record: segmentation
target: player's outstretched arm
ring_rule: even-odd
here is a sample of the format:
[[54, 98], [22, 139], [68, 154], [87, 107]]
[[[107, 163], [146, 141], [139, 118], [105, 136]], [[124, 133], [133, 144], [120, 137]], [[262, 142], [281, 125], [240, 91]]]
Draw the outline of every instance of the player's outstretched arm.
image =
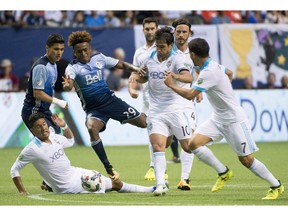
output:
[[177, 85], [176, 85], [174, 81], [171, 73], [168, 73], [165, 78], [164, 83], [175, 92], [181, 96], [189, 100], [194, 100], [196, 96], [200, 93], [200, 91], [193, 89], [194, 88], [190, 89], [182, 88]]
[[133, 72], [135, 72], [141, 76], [145, 76], [146, 74], [145, 68], [141, 68], [134, 66], [134, 65], [127, 62], [121, 61], [119, 61], [115, 67], [116, 68], [125, 70], [132, 73]]
[[134, 72], [132, 72], [129, 78], [128, 85], [128, 91], [131, 97], [134, 98], [138, 98], [139, 94], [137, 90], [136, 90], [138, 85], [137, 80], [139, 76], [139, 75]]
[[39, 89], [33, 89], [33, 97], [37, 99], [38, 100], [46, 102], [55, 104], [62, 108], [68, 109], [68, 103], [66, 101], [58, 99], [54, 97], [52, 97], [45, 93], [43, 90]]
[[66, 76], [62, 76], [62, 81], [63, 89], [66, 91], [70, 91], [72, 90], [74, 86], [74, 82], [73, 79], [71, 79], [69, 75], [64, 75]]
[[12, 178], [15, 185], [21, 195], [29, 195], [29, 194], [26, 190], [23, 184], [22, 180], [20, 176], [15, 176], [17, 177]]
[[174, 79], [184, 83], [191, 83], [192, 81], [192, 77], [191, 73], [187, 70], [183, 70], [179, 73], [177, 73], [177, 74], [171, 71], [166, 71], [166, 74], [170, 73]]
[[51, 117], [54, 124], [62, 129], [64, 133], [63, 134], [67, 139], [71, 139], [74, 138], [73, 132], [71, 130], [68, 126], [64, 119], [60, 118], [57, 114], [53, 114], [52, 117]]

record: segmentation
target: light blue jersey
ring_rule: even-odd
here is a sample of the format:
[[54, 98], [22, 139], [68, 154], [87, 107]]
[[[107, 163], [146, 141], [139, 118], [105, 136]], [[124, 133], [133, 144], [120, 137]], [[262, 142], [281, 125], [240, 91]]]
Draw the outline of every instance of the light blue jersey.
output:
[[51, 103], [46, 102], [35, 98], [33, 94], [33, 89], [41, 90], [51, 97], [53, 97], [54, 93], [54, 88], [56, 80], [58, 75], [57, 70], [57, 65], [50, 62], [46, 55], [44, 55], [35, 62], [30, 71], [30, 76], [27, 89], [26, 94], [24, 101], [24, 105], [22, 109], [21, 115], [24, 122], [29, 129], [29, 118], [31, 114], [39, 112], [43, 113], [47, 122], [49, 126], [50, 130], [54, 130], [55, 133], [61, 133], [60, 127], [56, 126], [53, 122], [51, 118], [52, 114], [49, 108], [50, 108]]
[[74, 80], [74, 85], [77, 93], [81, 101], [84, 110], [91, 110], [97, 108], [102, 108], [109, 103], [109, 99], [112, 93], [103, 77], [103, 73], [105, 68], [109, 69], [113, 67], [118, 64], [119, 60], [106, 56], [101, 53], [97, 53], [91, 57], [90, 62], [83, 64], [77, 60], [73, 60], [73, 62], [68, 65], [65, 72], [66, 76], [70, 76], [70, 78]]

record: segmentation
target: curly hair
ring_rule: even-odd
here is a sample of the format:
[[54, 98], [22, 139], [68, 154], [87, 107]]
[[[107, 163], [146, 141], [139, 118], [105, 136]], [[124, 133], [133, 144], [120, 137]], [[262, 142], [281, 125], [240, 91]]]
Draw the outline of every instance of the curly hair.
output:
[[85, 42], [90, 43], [92, 40], [92, 36], [86, 31], [75, 31], [77, 32], [73, 32], [69, 35], [68, 40], [68, 46], [73, 47], [76, 45], [76, 44]]

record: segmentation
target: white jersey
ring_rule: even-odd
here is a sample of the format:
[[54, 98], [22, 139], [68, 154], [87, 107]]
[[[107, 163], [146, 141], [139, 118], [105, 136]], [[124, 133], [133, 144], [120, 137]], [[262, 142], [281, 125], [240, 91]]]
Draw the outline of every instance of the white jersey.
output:
[[[191, 64], [190, 72], [192, 76], [192, 81], [190, 85], [191, 87], [192, 85], [196, 80], [196, 73], [194, 68], [194, 64], [191, 58], [190, 57], [189, 49], [187, 46], [187, 49], [183, 52], [177, 48], [176, 44], [174, 44], [173, 49], [173, 51], [180, 55], [184, 55], [186, 60], [185, 60], [190, 66]], [[194, 114], [195, 118], [196, 118], [197, 115], [196, 114], [196, 103], [195, 101], [191, 101], [191, 108]], [[193, 129], [195, 129], [196, 125], [196, 120], [197, 119], [195, 119], [193, 123]]]
[[213, 120], [222, 124], [229, 124], [241, 121], [247, 120], [247, 118], [242, 107], [238, 103], [234, 95], [232, 86], [230, 81], [226, 73], [225, 66], [221, 65], [209, 58], [203, 65], [200, 71], [198, 78], [191, 88], [193, 88], [200, 91], [205, 92], [214, 112], [212, 118]]
[[[62, 135], [51, 133], [49, 138], [52, 143], [45, 143], [34, 137], [32, 141], [24, 148], [17, 159], [13, 165], [11, 169], [11, 177], [20, 176], [20, 171], [31, 162], [40, 174], [44, 181], [52, 188], [54, 193], [88, 193], [81, 187], [81, 175], [87, 170], [80, 168], [71, 166], [70, 160], [69, 160], [64, 151], [64, 148], [73, 146], [74, 142], [74, 139], [68, 139]], [[101, 193], [106, 192], [104, 191], [100, 191]]]
[[[133, 59], [133, 65], [137, 66], [138, 67], [144, 67], [146, 64], [152, 52], [156, 50], [156, 47], [155, 42], [151, 47], [148, 48], [147, 49], [146, 44], [136, 50]], [[147, 82], [142, 84], [143, 100], [143, 110], [141, 110], [145, 113], [148, 112], [149, 108], [149, 95], [148, 88], [148, 84]]]
[[[184, 55], [179, 55], [174, 52], [172, 52], [168, 59], [162, 62], [159, 62], [156, 52], [152, 52], [151, 56], [147, 62], [148, 74], [149, 97], [150, 101], [149, 108], [149, 116], [150, 114], [154, 115], [160, 113], [172, 113], [176, 111], [182, 111], [191, 110], [191, 102], [188, 100], [182, 97], [165, 85], [164, 81], [165, 75], [165, 71], [172, 71], [177, 74], [177, 73], [181, 73], [182, 70], [186, 70], [190, 71], [191, 65], [187, 63]], [[185, 88], [190, 88], [190, 84], [181, 82], [179, 81], [175, 81], [178, 86]]]

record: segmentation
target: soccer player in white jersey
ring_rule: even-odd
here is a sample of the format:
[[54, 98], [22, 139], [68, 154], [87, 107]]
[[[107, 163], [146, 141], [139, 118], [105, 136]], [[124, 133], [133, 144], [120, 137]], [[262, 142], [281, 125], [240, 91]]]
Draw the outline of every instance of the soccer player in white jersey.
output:
[[[146, 64], [152, 52], [156, 50], [155, 39], [155, 34], [158, 28], [158, 22], [156, 18], [152, 17], [146, 17], [142, 23], [143, 27], [143, 31], [146, 41], [145, 45], [141, 47], [136, 50], [133, 59], [133, 65], [143, 68]], [[130, 94], [132, 98], [137, 98], [139, 94], [137, 90], [136, 90], [139, 84], [136, 80], [138, 77], [138, 73], [132, 73], [129, 78], [128, 89]], [[150, 181], [155, 180], [154, 168], [153, 155], [153, 150], [152, 145], [149, 144], [150, 166], [143, 179]], [[148, 115], [149, 106], [149, 102], [148, 83], [143, 83], [142, 85], [143, 101], [142, 112]], [[165, 177], [168, 181], [168, 175], [166, 172]]]
[[172, 135], [175, 135], [184, 150], [191, 152], [188, 147], [189, 140], [190, 140], [192, 131], [190, 121], [189, 119], [191, 115], [191, 102], [181, 97], [166, 86], [163, 81], [164, 81], [166, 71], [170, 71], [177, 80], [177, 85], [184, 87], [189, 88], [192, 80], [192, 76], [190, 72], [191, 65], [185, 61], [185, 55], [178, 55], [172, 51], [174, 40], [172, 29], [168, 27], [165, 27], [157, 30], [155, 37], [156, 45], [156, 52], [152, 53], [146, 64], [147, 70], [147, 77], [140, 77], [137, 81], [142, 83], [143, 82], [148, 81], [149, 98], [149, 110], [147, 120], [147, 126], [150, 142], [153, 148], [154, 165], [156, 181], [156, 189], [153, 194], [157, 196], [166, 194], [168, 190], [165, 184], [165, 178], [166, 162], [165, 153], [166, 145], [172, 137]]
[[[189, 37], [191, 37], [193, 33], [191, 29], [191, 24], [185, 19], [180, 18], [173, 21], [172, 25], [174, 28], [174, 33], [175, 43], [173, 49], [173, 51], [180, 55], [184, 55], [187, 63], [191, 64], [190, 74], [191, 72], [193, 78], [192, 83], [194, 83], [196, 76], [195, 70], [193, 68], [194, 65], [189, 55], [188, 41]], [[177, 186], [178, 189], [183, 190], [190, 190], [192, 189], [189, 178], [192, 167], [194, 157], [194, 153], [188, 153], [181, 148], [180, 158], [181, 162], [181, 179]], [[195, 102], [191, 100], [191, 109], [192, 113], [190, 117], [192, 132], [193, 133], [196, 127], [196, 113]], [[201, 102], [203, 98], [201, 92], [196, 98], [196, 102]]]
[[222, 164], [215, 156], [210, 149], [204, 145], [212, 141], [219, 141], [224, 137], [228, 143], [237, 155], [241, 163], [257, 176], [266, 181], [270, 186], [268, 193], [263, 199], [277, 199], [284, 191], [284, 186], [273, 175], [266, 167], [263, 163], [256, 159], [252, 154], [259, 150], [255, 142], [252, 137], [251, 127], [243, 109], [236, 100], [231, 83], [232, 77], [232, 72], [216, 62], [209, 57], [209, 46], [205, 39], [197, 38], [188, 43], [189, 47], [190, 56], [195, 66], [200, 66], [200, 73], [195, 83], [191, 89], [182, 88], [176, 85], [171, 74], [168, 74], [164, 81], [167, 86], [180, 95], [188, 100], [192, 100], [201, 92], [206, 92], [207, 97], [213, 109], [213, 114], [211, 118], [198, 127], [193, 135], [189, 145], [191, 150], [201, 161], [215, 169], [219, 176], [215, 184], [212, 188], [213, 193], [223, 188], [225, 182], [231, 179], [233, 175], [232, 171]]
[[[23, 149], [13, 165], [11, 169], [11, 177], [20, 194], [24, 195], [28, 195], [29, 193], [25, 188], [20, 175], [20, 171], [28, 164], [32, 163], [47, 185], [42, 185], [40, 188], [58, 193], [71, 193], [75, 194], [80, 193], [89, 193], [83, 189], [81, 185], [81, 176], [87, 169], [72, 166], [70, 161], [65, 153], [64, 149], [74, 145], [74, 137], [72, 132], [64, 120], [59, 118], [55, 113], [52, 117], [53, 123], [63, 129], [63, 135], [60, 134], [50, 133], [44, 114], [40, 113], [35, 113], [30, 116], [29, 121], [30, 128], [35, 136], [29, 144]], [[146, 187], [138, 185], [128, 184], [119, 180], [113, 181], [109, 178], [101, 175], [102, 182], [104, 182], [103, 187], [94, 193], [103, 193], [114, 190], [120, 192], [152, 192], [156, 187]]]
[[116, 96], [114, 92], [110, 90], [103, 76], [104, 68], [112, 68], [123, 69], [130, 72], [145, 73], [145, 71], [126, 62], [110, 57], [98, 52], [93, 55], [91, 46], [92, 36], [86, 31], [78, 31], [70, 33], [68, 40], [68, 45], [73, 48], [75, 58], [67, 67], [62, 81], [64, 90], [69, 91], [74, 87], [82, 104], [82, 107], [86, 114], [86, 126], [90, 136], [91, 146], [103, 164], [107, 172], [113, 179], [117, 180], [120, 176], [114, 169], [109, 160], [105, 151], [103, 143], [100, 137], [99, 133], [105, 130], [106, 125], [110, 118], [120, 122], [121, 124], [128, 123], [141, 128], [146, 128], [146, 116], [144, 113], [140, 113], [134, 108]]

